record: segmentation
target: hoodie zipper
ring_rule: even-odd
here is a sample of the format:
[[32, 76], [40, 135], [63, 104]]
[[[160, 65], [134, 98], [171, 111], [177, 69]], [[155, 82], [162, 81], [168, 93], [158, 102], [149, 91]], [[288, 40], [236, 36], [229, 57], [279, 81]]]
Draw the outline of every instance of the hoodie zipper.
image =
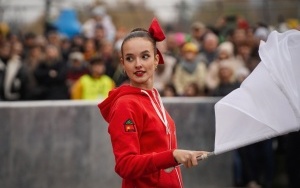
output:
[[[147, 91], [143, 90], [141, 90], [141, 92], [146, 94], [149, 98], [153, 107], [155, 110], [160, 119], [163, 123], [166, 129], [166, 134], [169, 135], [169, 147], [170, 151], [172, 148], [172, 144], [171, 140], [172, 134], [171, 136], [170, 130], [166, 116], [166, 112], [164, 107], [160, 96], [157, 90], [153, 88], [152, 93], [154, 97], [155, 100], [156, 101], [154, 102], [152, 98]], [[177, 177], [178, 180], [180, 184], [180, 187], [183, 188], [183, 183], [182, 185], [181, 179], [178, 172], [177, 167], [173, 167], [174, 171], [175, 170]], [[155, 103], [159, 104], [157, 105], [160, 107], [160, 111]], [[157, 100], [158, 97], [158, 102]]]

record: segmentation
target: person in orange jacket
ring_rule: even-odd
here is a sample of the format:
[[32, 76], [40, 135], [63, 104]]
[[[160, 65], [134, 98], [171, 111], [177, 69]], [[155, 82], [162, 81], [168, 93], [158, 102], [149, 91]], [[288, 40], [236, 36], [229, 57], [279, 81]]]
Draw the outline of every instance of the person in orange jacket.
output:
[[158, 92], [153, 86], [153, 76], [157, 65], [163, 63], [163, 59], [160, 52], [156, 47], [156, 41], [162, 41], [165, 37], [156, 19], [154, 19], [150, 27], [149, 31], [142, 29], [135, 29], [125, 37], [121, 49], [122, 53], [121, 62], [126, 73], [130, 80], [129, 85], [123, 85], [111, 91], [108, 97], [102, 102], [98, 104], [100, 111], [105, 120], [109, 123], [108, 130], [110, 136], [116, 163], [115, 170], [122, 178], [122, 188], [126, 188], [141, 187], [146, 188], [151, 187], [182, 188], [183, 184], [180, 169], [178, 165], [181, 164], [188, 168], [198, 165], [197, 160], [208, 152], [203, 151], [196, 151], [177, 149], [176, 130], [174, 122], [164, 107]]

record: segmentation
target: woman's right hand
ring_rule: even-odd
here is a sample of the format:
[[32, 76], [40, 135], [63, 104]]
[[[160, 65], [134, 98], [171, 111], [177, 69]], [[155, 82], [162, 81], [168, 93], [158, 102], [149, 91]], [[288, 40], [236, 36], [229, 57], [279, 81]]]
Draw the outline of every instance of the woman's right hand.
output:
[[174, 159], [179, 163], [183, 164], [186, 168], [190, 168], [194, 166], [198, 165], [198, 161], [201, 156], [204, 155], [206, 156], [209, 152], [203, 151], [197, 151], [187, 150], [175, 149], [173, 152]]

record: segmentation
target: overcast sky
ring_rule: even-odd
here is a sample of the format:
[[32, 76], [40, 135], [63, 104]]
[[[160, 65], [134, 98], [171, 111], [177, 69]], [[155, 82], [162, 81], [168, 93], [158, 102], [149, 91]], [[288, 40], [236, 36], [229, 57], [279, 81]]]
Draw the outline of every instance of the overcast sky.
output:
[[[27, 7], [29, 8], [25, 11], [21, 11], [19, 15], [11, 9], [6, 9], [5, 8], [6, 12], [4, 16], [5, 20], [6, 20], [12, 17], [17, 18], [17, 15], [18, 16], [22, 15], [22, 19], [24, 19], [24, 21], [31, 21], [33, 20], [42, 14], [43, 10], [44, 10], [45, 0], [21, 0], [23, 1], [17, 0], [0, 0], [0, 4], [8, 6], [10, 7], [17, 6], [22, 6]], [[174, 19], [176, 15], [176, 11], [173, 7], [179, 2], [182, 0], [144, 0], [145, 4], [150, 8], [154, 10], [158, 18], [163, 20], [164, 21], [170, 21]], [[94, 0], [60, 0], [60, 2], [64, 1], [67, 4], [75, 5], [78, 4], [82, 5], [82, 3], [87, 4], [94, 2]], [[107, 4], [110, 6], [116, 6], [118, 0], [106, 0]], [[184, 0], [185, 2], [190, 3], [196, 2], [202, 0]], [[138, 2], [142, 0], [140, 0], [129, 0], [132, 2]], [[204, 0], [207, 1], [211, 1], [209, 0]], [[51, 0], [54, 1], [56, 0]]]
[[[14, 18], [19, 20], [21, 19], [26, 22], [34, 20], [42, 14], [44, 10], [46, 0], [0, 0], [0, 5], [6, 5], [12, 7], [15, 5], [19, 6], [29, 7], [25, 12], [24, 10], [17, 12], [13, 11], [10, 9], [5, 9], [4, 21], [10, 18]], [[175, 19], [178, 11], [175, 9], [175, 5], [182, 1], [182, 0], [123, 0], [123, 1], [127, 1], [136, 2], [144, 1], [146, 5], [150, 8], [155, 11], [156, 16], [160, 19], [165, 22], [171, 21]], [[91, 4], [95, 0], [50, 0], [54, 3], [58, 1], [61, 7], [63, 1], [66, 4], [83, 6], [84, 5]], [[184, 2], [188, 4], [191, 11], [189, 12], [193, 12], [193, 8], [196, 8], [195, 4], [198, 5], [202, 2], [212, 2], [217, 0], [183, 0]], [[116, 6], [118, 1], [122, 1], [122, 0], [103, 0], [110, 6]], [[254, 5], [260, 5], [264, 0], [251, 0], [250, 2]], [[60, 6], [56, 8], [61, 8]], [[60, 9], [55, 9], [58, 11]]]

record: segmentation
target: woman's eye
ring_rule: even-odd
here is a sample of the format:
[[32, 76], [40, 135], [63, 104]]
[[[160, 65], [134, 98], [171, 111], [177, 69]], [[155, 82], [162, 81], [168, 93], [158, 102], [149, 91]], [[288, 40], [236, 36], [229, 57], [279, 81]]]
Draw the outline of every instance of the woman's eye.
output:
[[126, 61], [130, 61], [129, 62], [133, 60], [133, 58], [131, 57], [126, 57]]
[[147, 54], [145, 54], [141, 57], [144, 59], [148, 59], [150, 56]]

